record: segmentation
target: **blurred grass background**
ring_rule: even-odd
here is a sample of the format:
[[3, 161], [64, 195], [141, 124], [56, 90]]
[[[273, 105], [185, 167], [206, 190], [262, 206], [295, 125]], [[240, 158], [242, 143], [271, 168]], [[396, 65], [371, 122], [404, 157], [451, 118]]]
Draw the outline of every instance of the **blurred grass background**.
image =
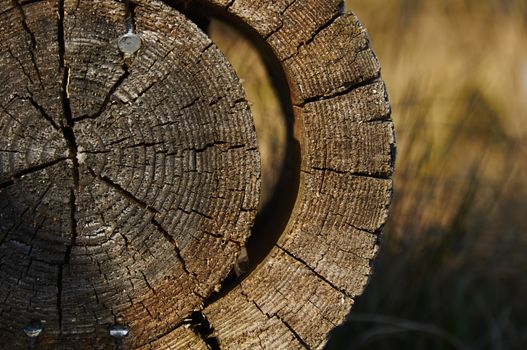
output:
[[[347, 8], [358, 16], [369, 31], [373, 46], [381, 62], [392, 105], [398, 140], [394, 198], [391, 217], [384, 230], [383, 242], [370, 285], [356, 303], [345, 324], [332, 333], [326, 349], [527, 349], [527, 44], [527, 0], [347, 0]], [[285, 135], [280, 106], [270, 86], [261, 62], [248, 43], [227, 28], [212, 22], [211, 33], [213, 39], [228, 57], [242, 79], [255, 116], [264, 167], [264, 192], [272, 190], [275, 170], [283, 163], [281, 149]]]
[[336, 330], [327, 349], [527, 349], [527, 47], [527, 1], [513, 0], [349, 0], [346, 6], [359, 17], [369, 31], [373, 46], [381, 62], [392, 105], [398, 140], [394, 201], [390, 220], [384, 230], [383, 244], [371, 282], [364, 295], [358, 299], [346, 325]]

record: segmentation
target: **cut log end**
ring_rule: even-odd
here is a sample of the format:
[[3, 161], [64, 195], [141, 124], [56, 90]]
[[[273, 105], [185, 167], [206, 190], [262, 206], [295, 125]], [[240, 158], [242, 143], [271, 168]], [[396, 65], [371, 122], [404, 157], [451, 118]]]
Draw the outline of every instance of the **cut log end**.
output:
[[[1, 244], [0, 327], [20, 336], [14, 344], [25, 344], [22, 329], [39, 319], [45, 329], [39, 336], [42, 346], [82, 345], [95, 337], [103, 344], [114, 342], [109, 328], [122, 322], [133, 336], [129, 342], [134, 346], [149, 343], [180, 324], [214, 292], [234, 266], [237, 257], [248, 237], [257, 208], [259, 193], [259, 165], [254, 128], [248, 106], [237, 78], [220, 52], [196, 26], [174, 10], [162, 5], [137, 5], [130, 9], [117, 1], [64, 2], [43, 1], [22, 6], [14, 3], [12, 9], [0, 15], [2, 89], [0, 93], [0, 231]], [[134, 38], [125, 32], [129, 10], [133, 18]]]
[[219, 14], [257, 37], [270, 65], [283, 74], [292, 116], [288, 122], [299, 146], [298, 178], [295, 207], [281, 216], [288, 218], [278, 240], [270, 245], [269, 254], [232, 289], [214, 298], [210, 298], [231, 271], [239, 273], [242, 253], [254, 222], [259, 201], [260, 169], [255, 130], [240, 82], [225, 58], [202, 31], [178, 11], [157, 0], [117, 1], [48, 0], [36, 1], [0, 0], [0, 153], [0, 340], [16, 349], [35, 344], [44, 349], [106, 349], [123, 347], [133, 349], [322, 349], [329, 331], [343, 320], [372, 274], [371, 263], [378, 251], [380, 231], [387, 217], [391, 197], [395, 144], [388, 100], [377, 60], [370, 47], [366, 31], [354, 15], [342, 13], [342, 0], [257, 1], [253, 0], [176, 0], [168, 2], [179, 10], [203, 14]]

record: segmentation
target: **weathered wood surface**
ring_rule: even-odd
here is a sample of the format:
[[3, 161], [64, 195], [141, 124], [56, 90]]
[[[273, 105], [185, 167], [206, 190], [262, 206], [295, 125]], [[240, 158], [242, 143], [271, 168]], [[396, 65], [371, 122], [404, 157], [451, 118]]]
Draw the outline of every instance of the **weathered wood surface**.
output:
[[[156, 349], [283, 349], [322, 348], [329, 330], [341, 322], [368, 281], [391, 197], [394, 148], [393, 126], [379, 64], [370, 47], [366, 32], [354, 15], [343, 12], [341, 0], [205, 0], [192, 5], [223, 12], [250, 27], [265, 41], [282, 67], [290, 89], [296, 135], [301, 146], [300, 180], [296, 202], [285, 230], [265, 260], [230, 292], [209, 304], [206, 298], [219, 288], [248, 237], [258, 207], [259, 167], [255, 134], [247, 104], [237, 78], [219, 51], [197, 27], [175, 10], [157, 0], [135, 0], [133, 8], [134, 31], [143, 39], [139, 52], [129, 56], [118, 51], [117, 40], [125, 31], [126, 11], [123, 2], [108, 0], [0, 1], [0, 279], [0, 340], [14, 349], [26, 346], [22, 328], [33, 319], [44, 320], [45, 330], [37, 341], [37, 349], [106, 349], [115, 346], [107, 330], [119, 318], [131, 328], [125, 348]], [[194, 310], [200, 310], [198, 322], [188, 320]], [[187, 1], [166, 1], [180, 7], [189, 6]], [[196, 329], [204, 322], [208, 331]]]

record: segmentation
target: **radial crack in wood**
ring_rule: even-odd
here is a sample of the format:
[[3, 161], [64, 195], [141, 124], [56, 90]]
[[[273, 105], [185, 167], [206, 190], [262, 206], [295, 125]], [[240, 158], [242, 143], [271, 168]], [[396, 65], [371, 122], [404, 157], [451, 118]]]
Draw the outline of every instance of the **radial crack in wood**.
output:
[[133, 28], [143, 43], [134, 55], [123, 55], [117, 46], [118, 38], [125, 33], [127, 16], [124, 3], [116, 1], [45, 0], [27, 3], [1, 0], [0, 74], [4, 83], [0, 90], [0, 274], [2, 281], [0, 288], [0, 328], [14, 348], [25, 346], [22, 328], [32, 320], [41, 320], [45, 328], [36, 341], [40, 347], [57, 349], [74, 347], [79, 349], [112, 348], [114, 341], [107, 330], [119, 320], [129, 328], [131, 334], [121, 340], [129, 347], [149, 346], [180, 324], [214, 292], [232, 269], [241, 248], [247, 240], [258, 206], [260, 175], [255, 132], [249, 109], [237, 77], [221, 53], [197, 27], [176, 11], [158, 2], [137, 3], [133, 7]]
[[[387, 96], [366, 31], [354, 15], [343, 13], [341, 0], [196, 0], [166, 0], [181, 9], [191, 6], [221, 14], [257, 36], [288, 85], [294, 118], [290, 123], [300, 147], [298, 194], [287, 225], [269, 255], [231, 291], [219, 298], [208, 299], [231, 270], [253, 224], [258, 204], [259, 168], [256, 140], [248, 106], [235, 74], [210, 40], [183, 16], [157, 0], [136, 0], [130, 14], [120, 1], [47, 0], [22, 2], [0, 0], [0, 79], [9, 83], [0, 86], [0, 193], [0, 273], [3, 283], [0, 289], [0, 338], [17, 348], [26, 344], [20, 330], [32, 320], [41, 319], [45, 327], [37, 342], [44, 348], [111, 348], [114, 344], [107, 330], [124, 319], [131, 335], [124, 337], [125, 347], [147, 349], [204, 349], [212, 346], [224, 349], [285, 349], [322, 348], [329, 330], [342, 321], [372, 274], [371, 261], [378, 252], [380, 231], [387, 216], [391, 196], [395, 143]], [[138, 52], [123, 55], [117, 41], [131, 26], [142, 41]]]

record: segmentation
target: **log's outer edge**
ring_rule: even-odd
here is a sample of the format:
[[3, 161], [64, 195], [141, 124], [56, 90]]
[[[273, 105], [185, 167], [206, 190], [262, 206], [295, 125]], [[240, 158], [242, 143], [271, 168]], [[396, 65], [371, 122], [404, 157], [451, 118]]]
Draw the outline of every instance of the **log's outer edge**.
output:
[[[256, 30], [282, 64], [289, 86], [302, 153], [300, 186], [298, 197], [287, 227], [269, 256], [230, 294], [206, 307], [204, 312], [208, 317], [222, 348], [235, 349], [241, 346], [258, 349], [287, 348], [323, 348], [329, 331], [344, 320], [356, 297], [362, 294], [372, 273], [372, 262], [378, 253], [381, 230], [387, 219], [393, 188], [392, 179], [395, 157], [395, 136], [386, 89], [380, 77], [380, 63], [371, 48], [367, 32], [355, 15], [342, 12], [342, 1], [308, 0], [288, 0], [273, 2], [249, 0], [211, 0], [212, 4], [223, 8]], [[292, 40], [284, 40], [290, 32], [291, 28], [297, 28]], [[279, 331], [285, 326], [289, 338]], [[270, 336], [261, 337], [271, 328]]]

